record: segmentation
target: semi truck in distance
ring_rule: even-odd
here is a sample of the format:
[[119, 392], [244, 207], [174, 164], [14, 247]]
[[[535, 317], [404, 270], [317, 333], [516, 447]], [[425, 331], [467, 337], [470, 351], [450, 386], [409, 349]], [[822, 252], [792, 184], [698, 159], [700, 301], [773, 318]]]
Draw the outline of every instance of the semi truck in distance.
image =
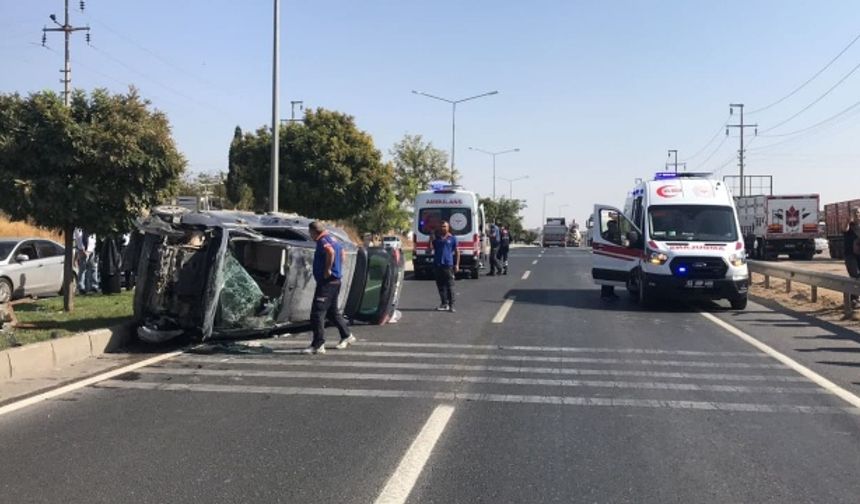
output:
[[551, 217], [546, 219], [546, 223], [543, 227], [542, 232], [541, 244], [544, 248], [552, 246], [565, 247], [567, 246], [568, 238], [568, 230], [565, 219], [564, 217]]
[[824, 212], [825, 232], [828, 243], [830, 257], [834, 259], [844, 259], [844, 251], [843, 234], [850, 219], [851, 213], [855, 208], [860, 208], [860, 199], [853, 199], [824, 205]]
[[793, 260], [812, 260], [816, 252], [815, 239], [818, 234], [818, 222], [819, 194], [807, 194], [805, 195], [753, 195], [734, 198], [746, 250], [749, 256], [755, 259], [774, 260], [781, 254], [787, 254]]

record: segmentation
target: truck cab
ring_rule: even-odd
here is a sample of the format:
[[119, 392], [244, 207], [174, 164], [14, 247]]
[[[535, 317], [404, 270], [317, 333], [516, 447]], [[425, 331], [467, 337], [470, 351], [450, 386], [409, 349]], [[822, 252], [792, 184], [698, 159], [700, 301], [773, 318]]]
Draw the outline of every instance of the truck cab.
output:
[[629, 194], [623, 211], [608, 205], [595, 205], [592, 231], [593, 263], [592, 274], [594, 282], [600, 285], [624, 286], [645, 306], [662, 297], [728, 299], [733, 309], [746, 308], [749, 279], [745, 248], [733, 199], [725, 184], [698, 173], [658, 173], [653, 180], [639, 181]]

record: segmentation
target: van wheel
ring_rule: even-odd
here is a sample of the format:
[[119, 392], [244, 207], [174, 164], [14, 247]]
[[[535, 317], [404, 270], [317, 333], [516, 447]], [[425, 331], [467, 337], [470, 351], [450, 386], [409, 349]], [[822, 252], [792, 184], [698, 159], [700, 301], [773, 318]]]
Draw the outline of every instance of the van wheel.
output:
[[654, 295], [647, 286], [647, 282], [645, 280], [644, 274], [640, 271], [638, 278], [638, 297], [639, 303], [642, 308], [649, 309], [655, 307], [655, 302]]
[[638, 271], [633, 271], [630, 275], [626, 282], [626, 286], [628, 293], [633, 300], [638, 300], [639, 294], [638, 277], [639, 279]]
[[471, 279], [478, 279], [479, 277], [479, 272], [478, 268], [475, 268], [471, 270]]
[[13, 290], [11, 282], [7, 279], [3, 278], [0, 281], [0, 303], [8, 303], [11, 299]]
[[734, 310], [743, 310], [747, 307], [748, 299], [747, 295], [740, 295], [730, 299], [731, 308]]

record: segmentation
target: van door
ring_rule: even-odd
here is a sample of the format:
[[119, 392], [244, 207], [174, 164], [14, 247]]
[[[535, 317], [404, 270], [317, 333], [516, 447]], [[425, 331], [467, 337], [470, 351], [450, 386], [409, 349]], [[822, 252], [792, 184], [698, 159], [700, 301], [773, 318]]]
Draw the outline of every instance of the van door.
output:
[[[592, 229], [592, 238], [593, 258], [592, 277], [596, 284], [625, 286], [631, 271], [638, 265], [643, 252], [641, 231], [616, 208], [604, 205], [594, 205], [594, 225]], [[638, 236], [633, 236], [632, 231]]]

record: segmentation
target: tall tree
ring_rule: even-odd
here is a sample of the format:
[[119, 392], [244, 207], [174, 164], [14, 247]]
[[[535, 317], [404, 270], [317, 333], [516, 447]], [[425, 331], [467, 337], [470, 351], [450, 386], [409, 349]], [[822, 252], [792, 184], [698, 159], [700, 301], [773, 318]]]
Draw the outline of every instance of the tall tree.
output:
[[185, 161], [174, 145], [167, 116], [152, 109], [149, 101], [141, 98], [133, 87], [127, 94], [112, 94], [100, 89], [89, 95], [77, 89], [73, 94], [70, 108], [64, 107], [62, 98], [52, 92], [36, 93], [24, 98], [17, 94], [0, 94], [0, 208], [14, 219], [31, 221], [38, 225], [62, 231], [65, 237], [64, 306], [66, 310], [73, 310], [73, 232], [77, 226], [101, 234], [124, 232], [131, 228], [133, 219], [174, 191], [185, 166]]
[[[433, 146], [431, 142], [425, 142], [421, 135], [413, 135], [407, 134], [389, 150], [394, 164], [395, 191], [400, 201], [407, 205], [412, 205], [418, 192], [426, 190], [430, 182], [436, 180], [451, 180], [451, 172], [447, 162], [447, 156], [446, 152]], [[460, 177], [456, 172], [454, 180]]]
[[[356, 127], [353, 117], [339, 112], [318, 109], [306, 111], [304, 121], [281, 126], [279, 151], [281, 163], [279, 208], [320, 219], [348, 219], [388, 202], [393, 178], [393, 171], [390, 165], [382, 162], [382, 154], [375, 148], [370, 136]], [[254, 134], [244, 133], [239, 141], [235, 135], [231, 150], [231, 167], [235, 182], [229, 182], [236, 187], [245, 185], [251, 190], [254, 209], [265, 209], [268, 203], [271, 135], [266, 128], [260, 128]]]
[[521, 200], [504, 198], [495, 200], [491, 198], [484, 198], [480, 200], [484, 207], [486, 216], [489, 222], [494, 222], [500, 225], [506, 225], [515, 239], [521, 239], [523, 234], [522, 217], [519, 213], [527, 207]]

